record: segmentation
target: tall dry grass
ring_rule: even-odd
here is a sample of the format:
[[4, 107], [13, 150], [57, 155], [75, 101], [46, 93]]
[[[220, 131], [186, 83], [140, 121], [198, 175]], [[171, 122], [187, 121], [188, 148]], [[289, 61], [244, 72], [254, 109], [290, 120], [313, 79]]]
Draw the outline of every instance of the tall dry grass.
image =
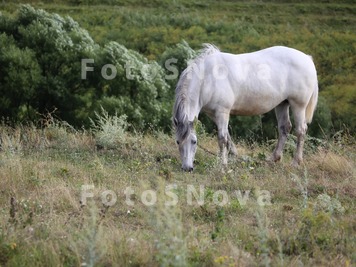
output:
[[[229, 162], [229, 169], [223, 173], [216, 155], [198, 148], [196, 168], [193, 173], [181, 173], [179, 155], [172, 137], [159, 132], [146, 135], [122, 132], [125, 137], [112, 143], [110, 147], [97, 146], [102, 129], [91, 132], [76, 130], [60, 122], [53, 122], [40, 129], [22, 126], [12, 128], [2, 125], [0, 133], [0, 264], [8, 266], [163, 266], [297, 266], [301, 264], [308, 266], [351, 266], [356, 260], [353, 253], [355, 180], [355, 157], [352, 144], [329, 140], [327, 145], [306, 147], [305, 165], [297, 169], [290, 166], [290, 156], [287, 152], [283, 162], [270, 165], [265, 159], [272, 149], [269, 144], [237, 142], [239, 156]], [[203, 185], [204, 205], [187, 205], [187, 184], [198, 189]], [[218, 149], [216, 138], [203, 133], [198, 141], [206, 150], [214, 152]], [[143, 204], [142, 195], [145, 190], [156, 191], [157, 203], [149, 207]], [[214, 204], [214, 193], [219, 190], [225, 190], [228, 197], [227, 205], [221, 206]], [[117, 199], [113, 206], [104, 206], [101, 194], [107, 190], [116, 195]], [[260, 208], [257, 201], [262, 189], [271, 194], [271, 204]], [[91, 185], [93, 194], [84, 206], [81, 199], [83, 185]], [[165, 200], [173, 200], [164, 192], [167, 187], [176, 194], [178, 201], [176, 206], [165, 206]], [[135, 191], [130, 197], [134, 205], [128, 205], [124, 191], [128, 186]], [[242, 197], [248, 190], [249, 196], [244, 202], [236, 196], [237, 189]], [[108, 125], [107, 132], [117, 124]]]

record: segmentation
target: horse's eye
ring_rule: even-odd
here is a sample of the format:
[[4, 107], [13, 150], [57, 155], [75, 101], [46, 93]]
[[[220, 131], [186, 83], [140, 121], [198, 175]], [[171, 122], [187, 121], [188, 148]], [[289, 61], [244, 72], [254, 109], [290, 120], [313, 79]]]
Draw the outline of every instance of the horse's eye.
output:
[[196, 145], [195, 144], [198, 142], [196, 140], [192, 140], [192, 144]]
[[176, 142], [178, 146], [180, 144], [181, 143], [177, 140]]

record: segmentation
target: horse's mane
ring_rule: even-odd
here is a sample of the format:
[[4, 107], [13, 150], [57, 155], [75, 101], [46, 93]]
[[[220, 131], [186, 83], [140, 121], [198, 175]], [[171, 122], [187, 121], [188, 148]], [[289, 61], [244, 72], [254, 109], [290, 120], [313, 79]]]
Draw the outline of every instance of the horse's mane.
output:
[[173, 120], [176, 131], [177, 140], [181, 140], [184, 141], [188, 136], [192, 128], [188, 120], [188, 113], [187, 109], [189, 108], [188, 84], [190, 79], [187, 78], [193, 70], [194, 65], [198, 66], [199, 63], [207, 56], [215, 53], [220, 51], [217, 47], [211, 44], [203, 44], [203, 48], [199, 51], [198, 55], [188, 66], [182, 73], [177, 84], [175, 91], [175, 102], [173, 110]]

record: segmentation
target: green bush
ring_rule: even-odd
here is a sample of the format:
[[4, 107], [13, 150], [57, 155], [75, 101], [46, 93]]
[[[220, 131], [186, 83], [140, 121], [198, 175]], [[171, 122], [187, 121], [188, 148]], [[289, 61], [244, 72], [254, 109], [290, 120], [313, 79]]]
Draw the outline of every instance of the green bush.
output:
[[[64, 18], [56, 14], [52, 14], [40, 9], [35, 9], [29, 5], [22, 5], [14, 19], [0, 15], [0, 38], [2, 45], [0, 49], [0, 68], [2, 75], [0, 79], [0, 91], [2, 95], [0, 102], [0, 116], [8, 117], [15, 121], [26, 119], [36, 120], [39, 114], [43, 114], [55, 110], [58, 117], [75, 126], [89, 125], [89, 117], [102, 106], [109, 111], [127, 115], [129, 121], [134, 124], [137, 128], [142, 129], [148, 124], [164, 128], [169, 125], [170, 109], [171, 104], [167, 98], [168, 85], [164, 79], [165, 74], [162, 68], [154, 61], [149, 61], [143, 56], [115, 42], [110, 42], [102, 47], [95, 43], [86, 30], [82, 29], [79, 24], [69, 17]], [[103, 71], [104, 64], [112, 64], [118, 73], [114, 79], [104, 79], [103, 74], [112, 75], [107, 71]], [[94, 71], [87, 71], [87, 79], [82, 78], [82, 59], [92, 59], [93, 65], [87, 64]], [[126, 65], [130, 64], [129, 75]]]
[[[27, 119], [35, 119], [36, 114], [42, 114], [57, 109], [61, 118], [75, 125], [80, 124], [88, 116], [88, 112], [81, 112], [83, 106], [90, 106], [91, 94], [90, 90], [86, 90], [84, 83], [80, 80], [81, 66], [81, 58], [91, 56], [98, 47], [86, 31], [79, 27], [78, 23], [68, 17], [64, 18], [56, 14], [51, 14], [39, 9], [35, 9], [28, 5], [20, 6], [17, 16], [13, 19], [2, 17], [0, 24], [0, 28], [3, 32], [2, 37], [13, 41], [7, 41], [1, 57], [4, 76], [0, 81], [0, 88], [9, 96], [9, 100], [1, 99], [8, 103], [4, 107], [7, 111], [1, 110], [0, 116], [9, 116], [14, 120], [21, 120], [25, 115]], [[20, 106], [19, 110], [16, 115], [13, 110]]]
[[[73, 19], [33, 8], [29, 5], [21, 6], [13, 16], [0, 14], [1, 55], [0, 100], [0, 116], [18, 120], [34, 120], [41, 114], [57, 110], [56, 116], [77, 127], [90, 125], [89, 120], [102, 106], [111, 114], [126, 114], [128, 121], [137, 128], [145, 129], [148, 124], [169, 132], [171, 109], [174, 99], [174, 90], [177, 80], [164, 77], [173, 73], [164, 66], [168, 58], [176, 57], [179, 74], [185, 68], [187, 61], [196, 55], [196, 50], [205, 42], [213, 43], [224, 51], [236, 54], [249, 52], [275, 45], [284, 45], [293, 47], [312, 55], [318, 71], [320, 98], [313, 122], [309, 127], [309, 134], [318, 137], [330, 135], [332, 131], [348, 128], [353, 132], [355, 128], [354, 89], [355, 49], [353, 45], [355, 38], [352, 23], [353, 5], [330, 2], [326, 5], [303, 2], [281, 6], [276, 0], [262, 5], [258, 3], [209, 1], [205, 4], [180, 0], [173, 3], [163, 0], [158, 2], [110, 0], [106, 1], [66, 1], [61, 2], [79, 6], [66, 8], [62, 5], [43, 4], [46, 8], [65, 13], [75, 8], [71, 14], [80, 24], [89, 29], [95, 40]], [[231, 117], [231, 131], [236, 136], [256, 138], [274, 138], [278, 135], [273, 111], [260, 117]], [[103, 80], [101, 73], [104, 64], [113, 64], [118, 72], [114, 80]], [[94, 71], [88, 71], [86, 80], [80, 79], [82, 58], [92, 58]], [[126, 79], [125, 60], [134, 61], [133, 79]], [[201, 116], [209, 132], [216, 128], [209, 120]], [[153, 79], [146, 80], [148, 71], [157, 73]], [[15, 6], [3, 5], [8, 12], [14, 10]], [[98, 4], [101, 8], [87, 7]]]

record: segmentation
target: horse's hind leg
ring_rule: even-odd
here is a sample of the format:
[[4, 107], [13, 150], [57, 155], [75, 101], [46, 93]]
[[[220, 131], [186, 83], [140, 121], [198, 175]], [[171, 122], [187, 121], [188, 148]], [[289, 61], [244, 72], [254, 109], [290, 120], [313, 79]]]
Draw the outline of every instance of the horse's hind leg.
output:
[[276, 147], [271, 157], [271, 160], [276, 162], [280, 160], [283, 154], [283, 149], [289, 133], [291, 129], [292, 125], [290, 121], [289, 112], [289, 106], [290, 106], [288, 101], [284, 101], [275, 108], [275, 111], [278, 123], [278, 134], [279, 132], [278, 142]]
[[292, 165], [296, 166], [303, 162], [303, 154], [304, 140], [307, 129], [307, 125], [305, 117], [305, 109], [307, 108], [297, 105], [293, 106], [292, 107], [295, 125], [295, 130], [297, 138], [297, 146]]

